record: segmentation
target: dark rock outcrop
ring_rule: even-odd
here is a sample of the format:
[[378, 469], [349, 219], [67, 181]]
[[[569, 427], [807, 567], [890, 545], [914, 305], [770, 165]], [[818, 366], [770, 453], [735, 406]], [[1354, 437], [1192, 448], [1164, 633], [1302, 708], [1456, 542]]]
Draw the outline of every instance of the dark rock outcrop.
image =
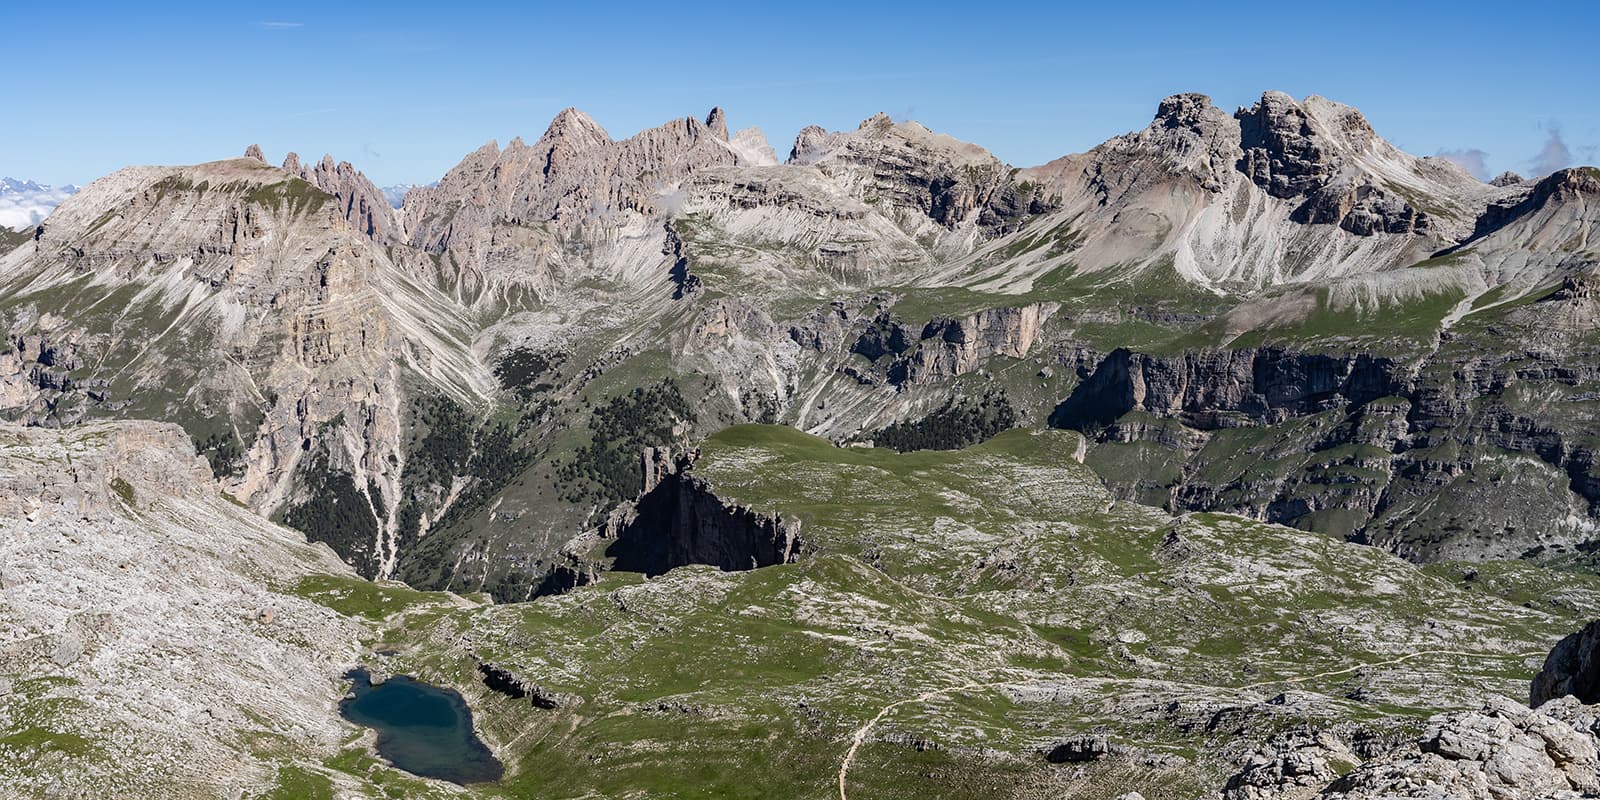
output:
[[874, 361], [892, 356], [893, 360], [884, 367], [889, 382], [896, 385], [922, 384], [971, 372], [992, 357], [1025, 358], [1041, 338], [1045, 323], [1058, 308], [1056, 303], [1036, 303], [1030, 305], [992, 309], [958, 317], [947, 316], [935, 317], [918, 330], [907, 326], [888, 311], [879, 312], [851, 347], [851, 351]]
[[680, 566], [695, 564], [711, 565], [727, 571], [745, 570], [797, 561], [804, 548], [797, 521], [787, 520], [776, 514], [762, 513], [721, 499], [707, 482], [691, 474], [692, 456], [674, 460], [666, 448], [647, 448], [641, 459], [645, 473], [644, 490], [631, 511], [608, 519], [606, 535], [616, 541], [605, 552], [614, 559], [613, 569], [656, 575]]
[[1281, 92], [1267, 92], [1255, 106], [1237, 112], [1243, 153], [1237, 168], [1275, 198], [1303, 201], [1291, 214], [1291, 220], [1307, 224], [1335, 224], [1357, 235], [1424, 233], [1432, 227], [1429, 217], [1368, 177], [1345, 170], [1344, 150], [1363, 150], [1378, 139], [1367, 120], [1354, 109], [1339, 106], [1332, 122], [1337, 129], [1321, 131], [1306, 108]]
[[1494, 186], [1503, 188], [1520, 184], [1526, 180], [1523, 176], [1512, 171], [1505, 171], [1491, 180], [1490, 184]]
[[1120, 348], [1107, 355], [1050, 417], [1053, 426], [1082, 430], [1107, 425], [1133, 410], [1176, 417], [1192, 428], [1207, 430], [1249, 424], [1272, 424], [1339, 405], [1364, 403], [1388, 395], [1404, 394], [1409, 383], [1401, 365], [1391, 360], [1364, 355], [1344, 356], [1298, 353], [1272, 348], [1219, 351], [1192, 351], [1173, 357], [1151, 356]]
[[1541, 670], [1533, 679], [1530, 691], [1530, 705], [1536, 708], [1551, 700], [1568, 695], [1574, 696], [1584, 704], [1600, 704], [1600, 621], [1595, 621], [1581, 630], [1562, 639], [1549, 653]]
[[678, 300], [699, 290], [703, 284], [702, 279], [689, 271], [690, 263], [685, 242], [670, 221], [664, 224], [665, 239], [662, 254], [670, 259], [669, 276], [674, 285], [673, 299]]
[[549, 690], [526, 679], [507, 667], [486, 661], [479, 661], [477, 669], [485, 686], [490, 689], [513, 699], [528, 699], [534, 707], [549, 710], [572, 707], [581, 703], [581, 698], [572, 694]]
[[1050, 747], [1045, 754], [1046, 761], [1057, 764], [1090, 762], [1103, 759], [1115, 753], [1118, 748], [1103, 737], [1093, 736], [1085, 736], [1058, 743]]
[[886, 310], [878, 314], [850, 348], [852, 352], [874, 361], [887, 355], [900, 355], [911, 347], [912, 339], [904, 325], [892, 317], [891, 313]]
[[1490, 204], [1477, 220], [1471, 237], [1454, 249], [1459, 249], [1511, 223], [1528, 217], [1552, 204], [1571, 201], [1587, 197], [1592, 202], [1600, 198], [1600, 169], [1592, 167], [1578, 167], [1560, 170], [1536, 182], [1522, 194]]

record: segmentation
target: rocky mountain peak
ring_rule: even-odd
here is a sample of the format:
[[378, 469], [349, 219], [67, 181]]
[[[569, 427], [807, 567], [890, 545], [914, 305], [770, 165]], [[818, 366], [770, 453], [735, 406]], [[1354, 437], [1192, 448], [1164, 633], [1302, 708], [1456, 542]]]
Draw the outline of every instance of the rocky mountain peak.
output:
[[811, 125], [802, 129], [797, 135], [789, 155], [788, 162], [795, 164], [806, 164], [814, 162], [825, 149], [830, 137], [829, 131], [817, 125]]
[[557, 114], [541, 137], [540, 142], [548, 142], [558, 140], [569, 142], [575, 147], [597, 147], [611, 143], [611, 137], [591, 116], [573, 107], [568, 107]]
[[1364, 237], [1378, 232], [1428, 234], [1441, 220], [1412, 206], [1394, 187], [1402, 186], [1407, 196], [1439, 196], [1445, 209], [1452, 205], [1456, 196], [1472, 193], [1480, 184], [1458, 169], [1425, 164], [1422, 159], [1404, 154], [1379, 138], [1363, 115], [1352, 107], [1314, 95], [1299, 103], [1283, 92], [1269, 91], [1253, 107], [1237, 111], [1242, 153], [1237, 169], [1272, 197], [1300, 201], [1290, 219], [1303, 224], [1333, 224]]
[[881, 130], [893, 126], [893, 122], [890, 116], [884, 112], [879, 112], [865, 120], [858, 126], [858, 130], [862, 131]]
[[1524, 182], [1525, 178], [1516, 172], [1507, 170], [1494, 178], [1489, 182], [1492, 186], [1503, 188], [1513, 186]]
[[1260, 101], [1249, 109], [1240, 109], [1235, 115], [1241, 126], [1241, 145], [1245, 153], [1239, 168], [1254, 182], [1273, 196], [1285, 199], [1292, 198], [1319, 189], [1338, 168], [1334, 154], [1313, 128], [1309, 115], [1293, 98], [1281, 92], [1265, 92]]
[[1317, 95], [1311, 95], [1301, 104], [1308, 117], [1314, 121], [1324, 134], [1332, 137], [1346, 148], [1353, 150], [1365, 149], [1379, 138], [1370, 123], [1358, 109]]
[[251, 144], [244, 150], [244, 157], [255, 160], [263, 164], [267, 163], [262, 150], [258, 144]]
[[1574, 167], [1556, 171], [1539, 183], [1549, 186], [1550, 193], [1560, 195], [1564, 198], [1571, 198], [1581, 195], [1600, 195], [1600, 167]]
[[376, 241], [389, 242], [398, 240], [399, 227], [392, 209], [382, 191], [348, 161], [335, 161], [329, 153], [313, 166], [304, 165], [296, 153], [291, 152], [284, 159], [282, 170], [307, 182], [338, 199], [341, 213], [359, 232]]
[[742, 161], [751, 166], [773, 166], [779, 163], [776, 153], [767, 140], [760, 128], [752, 127], [739, 130], [728, 139], [729, 146], [738, 154]]
[[1155, 123], [1167, 128], [1195, 128], [1211, 120], [1227, 117], [1222, 111], [1214, 106], [1210, 97], [1201, 93], [1181, 93], [1167, 97], [1160, 102], [1155, 118]]
[[704, 123], [716, 137], [725, 142], [729, 140], [729, 131], [724, 110], [719, 106], [711, 109]]

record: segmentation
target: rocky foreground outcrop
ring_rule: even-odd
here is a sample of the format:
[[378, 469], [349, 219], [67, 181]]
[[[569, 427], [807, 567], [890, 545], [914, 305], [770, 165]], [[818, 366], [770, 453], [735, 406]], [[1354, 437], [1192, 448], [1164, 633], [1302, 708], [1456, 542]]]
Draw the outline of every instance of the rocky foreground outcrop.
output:
[[0, 793], [7, 797], [103, 797], [248, 796], [271, 782], [279, 765], [300, 758], [318, 764], [349, 735], [331, 710], [341, 691], [337, 678], [357, 656], [361, 627], [287, 590], [307, 574], [356, 578], [328, 549], [309, 545], [295, 532], [273, 525], [224, 499], [183, 431], [170, 423], [90, 423], [67, 431], [0, 425]]
[[1533, 708], [1502, 697], [1492, 697], [1478, 710], [1441, 714], [1429, 719], [1420, 736], [1387, 751], [1355, 746], [1328, 731], [1300, 730], [1277, 735], [1230, 778], [1223, 793], [1224, 800], [1294, 800], [1317, 797], [1329, 800], [1377, 800], [1381, 798], [1414, 798], [1430, 800], [1521, 800], [1593, 797], [1600, 792], [1600, 705], [1595, 705], [1595, 645], [1600, 639], [1600, 621], [1564, 639], [1554, 648], [1532, 686]]
[[1421, 736], [1398, 749], [1363, 761], [1335, 737], [1310, 735], [1279, 737], [1271, 747], [1258, 753], [1226, 786], [1223, 800], [1295, 800], [1318, 797], [1330, 800], [1377, 800], [1381, 798], [1413, 798], [1431, 800], [1522, 800], [1593, 797], [1600, 788], [1600, 738], [1600, 708], [1566, 696], [1534, 710], [1503, 698], [1490, 699], [1480, 710], [1441, 715], [1430, 720]]

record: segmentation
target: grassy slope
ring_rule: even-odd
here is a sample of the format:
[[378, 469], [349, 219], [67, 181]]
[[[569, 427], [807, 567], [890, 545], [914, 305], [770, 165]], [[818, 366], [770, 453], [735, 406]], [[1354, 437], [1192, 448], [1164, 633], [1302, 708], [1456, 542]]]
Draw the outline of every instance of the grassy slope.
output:
[[[733, 499], [796, 517], [818, 554], [801, 563], [736, 574], [691, 566], [652, 580], [619, 573], [565, 596], [525, 604], [460, 608], [417, 597], [388, 620], [378, 638], [401, 651], [390, 667], [456, 686], [474, 703], [483, 732], [510, 764], [508, 780], [475, 793], [502, 797], [651, 796], [833, 797], [839, 762], [854, 731], [891, 703], [973, 682], [1006, 685], [951, 693], [894, 708], [868, 737], [848, 778], [853, 797], [995, 797], [1042, 790], [1103, 796], [1138, 788], [1148, 797], [1180, 796], [1218, 785], [1238, 733], [1204, 724], [1222, 707], [1251, 709], [1240, 725], [1248, 739], [1308, 719], [1352, 719], [1380, 731], [1409, 731], [1436, 709], [1474, 705], [1485, 692], [1521, 696], [1541, 651], [1600, 609], [1600, 582], [1512, 562], [1466, 571], [1446, 565], [1421, 570], [1374, 549], [1231, 517], [1198, 514], [1175, 520], [1148, 508], [1113, 502], [1088, 470], [1074, 461], [1075, 433], [1015, 431], [964, 451], [909, 453], [840, 448], [788, 428], [739, 425], [710, 438], [697, 470]], [[1094, 765], [1082, 777], [1046, 763], [1038, 752], [1063, 736], [1092, 733], [1178, 759], [1156, 779], [1118, 758]], [[479, 684], [469, 651], [578, 701], [547, 712], [490, 692]], [[356, 748], [330, 769], [389, 775]], [[1263, 701], [1285, 689], [1303, 700], [1277, 707]], [[1476, 656], [1427, 653], [1436, 650], [1472, 650]]]

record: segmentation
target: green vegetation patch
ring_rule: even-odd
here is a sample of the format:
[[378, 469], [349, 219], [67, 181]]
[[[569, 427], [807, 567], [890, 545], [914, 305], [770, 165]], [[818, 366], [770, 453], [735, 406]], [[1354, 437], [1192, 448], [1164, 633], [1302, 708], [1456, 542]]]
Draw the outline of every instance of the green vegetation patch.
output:
[[302, 475], [308, 496], [305, 501], [289, 508], [282, 518], [283, 524], [304, 532], [309, 540], [326, 543], [348, 563], [352, 564], [362, 574], [370, 577], [377, 572], [377, 554], [374, 549], [379, 527], [379, 521], [367, 496], [357, 484], [350, 473], [333, 468], [326, 453], [318, 449]]
[[671, 377], [653, 385], [633, 388], [625, 394], [613, 397], [595, 406], [589, 418], [590, 441], [576, 450], [571, 460], [558, 467], [557, 478], [568, 488], [565, 499], [574, 503], [588, 503], [605, 509], [638, 495], [643, 486], [639, 458], [644, 447], [669, 444], [681, 438], [681, 429], [696, 422], [697, 414]]
[[965, 399], [948, 401], [936, 411], [919, 419], [895, 423], [872, 434], [870, 438], [876, 444], [903, 452], [922, 449], [954, 450], [984, 441], [1015, 426], [1018, 422], [1017, 413], [1003, 391], [990, 391], [977, 400]]
[[323, 774], [300, 767], [286, 766], [280, 768], [276, 776], [274, 786], [267, 792], [259, 796], [259, 800], [334, 800], [334, 788], [331, 779]]
[[122, 478], [118, 477], [113, 477], [109, 483], [110, 487], [115, 494], [125, 503], [131, 506], [134, 505], [136, 496], [134, 488]]
[[377, 583], [352, 577], [329, 575], [310, 575], [299, 580], [287, 593], [310, 600], [347, 616], [358, 616], [376, 620], [383, 620], [397, 613], [417, 606], [443, 602], [449, 596], [444, 594], [422, 592], [394, 583]]

